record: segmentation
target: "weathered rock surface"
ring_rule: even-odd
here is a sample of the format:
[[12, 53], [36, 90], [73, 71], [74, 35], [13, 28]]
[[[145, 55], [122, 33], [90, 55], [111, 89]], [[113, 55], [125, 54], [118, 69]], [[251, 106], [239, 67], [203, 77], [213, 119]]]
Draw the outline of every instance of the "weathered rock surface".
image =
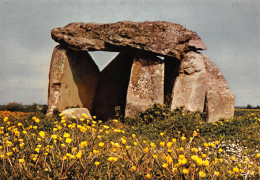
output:
[[204, 62], [204, 56], [198, 53], [192, 51], [185, 54], [180, 66], [179, 74], [175, 81], [172, 93], [172, 100], [171, 107], [172, 109], [176, 109], [178, 107], [184, 106], [186, 110], [193, 111], [199, 111], [203, 112], [205, 99], [206, 89], [206, 72]]
[[143, 111], [151, 106], [156, 103], [163, 104], [164, 102], [164, 62], [159, 58], [155, 56], [151, 56], [142, 54], [136, 54], [134, 58], [133, 65], [131, 71], [130, 81], [128, 86], [126, 103], [125, 114], [126, 117], [132, 117], [136, 116], [139, 112]]
[[223, 75], [216, 65], [209, 59], [205, 57], [204, 60], [206, 71], [206, 81], [207, 87], [206, 85], [207, 90], [206, 97], [205, 105], [206, 109], [205, 110], [208, 122], [212, 122], [216, 121], [221, 118], [225, 118], [228, 119], [233, 117], [234, 113], [235, 98], [233, 93], [232, 92], [229, 88], [227, 83]]
[[206, 49], [206, 47], [197, 34], [187, 29], [181, 25], [163, 21], [147, 22], [140, 22], [140, 23], [128, 21], [124, 21], [120, 22], [107, 24], [87, 23], [71, 23], [66, 26], [52, 29], [51, 34], [53, 39], [64, 46], [76, 50], [80, 50], [91, 51], [96, 50], [120, 52], [126, 50], [141, 50], [165, 56], [175, 56], [179, 57], [182, 53], [190, 50], [194, 50], [198, 49], [202, 50]]
[[207, 122], [214, 122], [222, 118], [231, 118], [234, 113], [234, 96], [229, 88], [225, 79], [223, 75], [214, 63], [209, 59], [200, 53], [193, 52], [189, 52], [185, 54], [180, 66], [179, 74], [176, 79], [174, 85], [172, 93], [172, 99], [171, 108], [174, 109], [178, 107], [185, 106], [185, 109], [191, 111], [205, 111], [207, 116]]
[[105, 119], [114, 117], [115, 113], [115, 107], [120, 105], [121, 114], [124, 115], [124, 111], [126, 102], [126, 98], [127, 90], [129, 82], [131, 69], [133, 61], [133, 53], [127, 53], [122, 52], [113, 60], [101, 71], [98, 84], [97, 89], [93, 103], [92, 114], [95, 114], [98, 118]]
[[87, 115], [84, 117], [88, 117], [86, 119], [92, 120], [92, 117], [88, 109], [86, 108], [68, 108], [70, 109], [66, 109], [61, 112], [63, 115], [64, 113], [63, 117], [67, 118], [71, 118], [76, 117], [78, 119], [83, 118], [82, 114], [83, 114]]
[[53, 53], [50, 67], [49, 78], [48, 101], [48, 110], [47, 115], [51, 115], [54, 109], [58, 109], [60, 112], [68, 107], [74, 106], [85, 107], [90, 110], [94, 96], [99, 75], [99, 70], [97, 66], [90, 56], [87, 52], [77, 52], [70, 50], [65, 49], [60, 46], [56, 46], [53, 51]]

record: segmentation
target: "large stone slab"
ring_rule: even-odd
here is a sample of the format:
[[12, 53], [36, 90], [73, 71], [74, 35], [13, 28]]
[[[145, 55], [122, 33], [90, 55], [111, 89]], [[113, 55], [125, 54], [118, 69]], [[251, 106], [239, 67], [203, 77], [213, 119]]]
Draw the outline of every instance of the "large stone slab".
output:
[[204, 60], [206, 71], [206, 79], [207, 89], [205, 105], [206, 109], [205, 110], [208, 122], [214, 122], [220, 119], [220, 118], [224, 118], [228, 119], [233, 117], [234, 113], [235, 98], [233, 93], [232, 92], [229, 88], [227, 83], [223, 75], [216, 65], [209, 59], [204, 56]]
[[197, 34], [187, 29], [181, 25], [163, 21], [147, 22], [139, 22], [123, 21], [121, 22], [104, 24], [90, 23], [71, 23], [66, 26], [52, 29], [51, 34], [53, 39], [64, 46], [76, 50], [84, 50], [88, 51], [97, 50], [121, 52], [127, 50], [142, 50], [159, 55], [168, 56], [175, 56], [179, 57], [182, 53], [190, 50], [194, 50], [198, 49], [202, 50], [207, 49], [205, 45]]
[[133, 61], [133, 53], [122, 52], [113, 60], [101, 71], [97, 89], [93, 103], [92, 114], [95, 114], [98, 118], [105, 119], [114, 117], [115, 113], [115, 107], [120, 105], [121, 113], [123, 116], [126, 102], [126, 98], [127, 90], [129, 82], [131, 69]]
[[136, 54], [134, 58], [133, 64], [132, 66], [130, 80], [127, 92], [127, 96], [125, 112], [125, 117], [132, 117], [136, 116], [139, 112], [143, 111], [151, 106], [156, 103], [163, 104], [164, 102], [164, 62], [158, 57], [146, 54]]
[[178, 107], [184, 106], [185, 109], [191, 111], [199, 111], [203, 112], [206, 92], [206, 72], [204, 62], [204, 56], [198, 53], [192, 51], [185, 54], [180, 66], [179, 70], [179, 74], [175, 81], [172, 93], [172, 98], [171, 109], [175, 109]]
[[99, 75], [99, 70], [97, 66], [90, 56], [87, 52], [75, 52], [71, 50], [67, 50], [60, 46], [56, 46], [53, 51], [52, 58], [50, 66], [49, 78], [48, 101], [48, 110], [47, 115], [51, 115], [54, 109], [61, 111], [69, 107], [74, 106], [85, 107], [89, 109], [91, 108], [93, 99], [95, 93]]
[[[233, 117], [234, 111], [234, 104], [235, 102], [233, 93], [231, 92], [223, 75], [216, 65], [209, 59], [200, 53], [190, 51], [185, 54], [180, 66], [179, 74], [176, 79], [174, 85], [172, 93], [172, 99], [171, 108], [174, 109], [178, 107], [184, 106], [186, 110], [193, 111], [197, 111], [206, 112], [207, 122], [215, 122], [221, 118], [225, 118], [227, 119]], [[175, 72], [172, 73], [175, 74]]]

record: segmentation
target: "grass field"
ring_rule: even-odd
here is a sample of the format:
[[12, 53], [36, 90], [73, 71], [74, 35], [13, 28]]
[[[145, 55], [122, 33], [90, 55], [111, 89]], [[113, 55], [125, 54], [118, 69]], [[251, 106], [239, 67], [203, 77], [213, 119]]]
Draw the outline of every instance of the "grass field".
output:
[[57, 117], [47, 118], [40, 112], [32, 113], [0, 111], [0, 179], [260, 179], [260, 154], [259, 150], [260, 134], [259, 130], [260, 124], [260, 110], [252, 110], [236, 109], [234, 118], [226, 120], [222, 119], [214, 123], [205, 123], [204, 114], [183, 112], [181, 109], [172, 111], [164, 107], [155, 105], [134, 119], [124, 119], [119, 115], [114, 119], [104, 122], [94, 117], [94, 120], [89, 120], [83, 113], [82, 118], [65, 119], [61, 113]]

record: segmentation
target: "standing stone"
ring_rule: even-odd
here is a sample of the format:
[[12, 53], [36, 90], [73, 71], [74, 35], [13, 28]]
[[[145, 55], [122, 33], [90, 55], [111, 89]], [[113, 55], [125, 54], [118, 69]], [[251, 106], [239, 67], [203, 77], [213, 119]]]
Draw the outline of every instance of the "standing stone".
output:
[[205, 105], [206, 109], [205, 110], [207, 118], [207, 122], [214, 122], [220, 119], [220, 118], [224, 118], [228, 119], [233, 117], [234, 113], [234, 109], [235, 99], [234, 95], [229, 88], [227, 83], [223, 75], [216, 65], [209, 59], [204, 56], [204, 60], [206, 71], [206, 79], [207, 89]]
[[172, 98], [171, 109], [175, 109], [178, 107], [184, 106], [184, 109], [190, 111], [199, 111], [203, 112], [204, 108], [205, 97], [206, 91], [206, 86], [205, 82], [206, 76], [206, 72], [204, 64], [204, 58], [201, 54], [191, 51], [184, 55], [184, 58], [181, 63], [178, 77], [176, 79], [173, 89], [172, 94]]
[[133, 65], [131, 71], [130, 81], [127, 92], [127, 96], [125, 112], [125, 117], [132, 117], [136, 116], [139, 112], [143, 111], [151, 106], [156, 103], [163, 104], [164, 102], [164, 62], [158, 57], [147, 54], [136, 54], [134, 58]]
[[121, 114], [124, 115], [124, 111], [126, 102], [126, 97], [128, 85], [129, 82], [131, 69], [133, 61], [133, 53], [122, 52], [101, 71], [99, 80], [95, 96], [93, 103], [92, 114], [95, 114], [98, 118], [105, 119], [111, 118], [115, 116], [115, 107], [120, 105]]
[[95, 92], [99, 74], [99, 70], [97, 66], [90, 56], [87, 52], [76, 52], [71, 50], [67, 50], [60, 46], [56, 46], [54, 49], [51, 62], [49, 76], [48, 102], [48, 108], [47, 115], [51, 115], [54, 109], [61, 111], [69, 107], [74, 106], [85, 107], [89, 109], [91, 108], [92, 103]]

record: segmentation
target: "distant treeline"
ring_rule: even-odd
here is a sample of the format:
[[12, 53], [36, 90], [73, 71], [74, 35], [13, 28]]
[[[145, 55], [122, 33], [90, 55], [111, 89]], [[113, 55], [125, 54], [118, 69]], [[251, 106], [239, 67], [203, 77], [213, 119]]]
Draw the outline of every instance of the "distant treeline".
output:
[[[47, 105], [44, 104], [44, 105], [33, 103], [35, 104], [29, 105], [23, 105], [22, 103], [14, 102], [10, 102], [10, 103], [2, 105], [0, 105], [0, 111], [8, 111], [15, 112], [13, 111], [26, 112], [41, 112], [45, 114], [46, 114], [47, 110]], [[246, 106], [236, 106], [235, 109], [260, 109], [260, 106], [258, 105], [256, 106], [248, 105]]]
[[246, 106], [236, 106], [235, 109], [260, 109], [260, 106], [259, 105], [255, 106], [253, 106], [249, 104]]
[[22, 103], [14, 102], [10, 102], [10, 103], [2, 105], [0, 105], [0, 111], [9, 111], [13, 112], [17, 111], [22, 112], [41, 112], [45, 114], [46, 114], [47, 110], [47, 105], [42, 105], [34, 103], [35, 104], [29, 105], [23, 105]]

